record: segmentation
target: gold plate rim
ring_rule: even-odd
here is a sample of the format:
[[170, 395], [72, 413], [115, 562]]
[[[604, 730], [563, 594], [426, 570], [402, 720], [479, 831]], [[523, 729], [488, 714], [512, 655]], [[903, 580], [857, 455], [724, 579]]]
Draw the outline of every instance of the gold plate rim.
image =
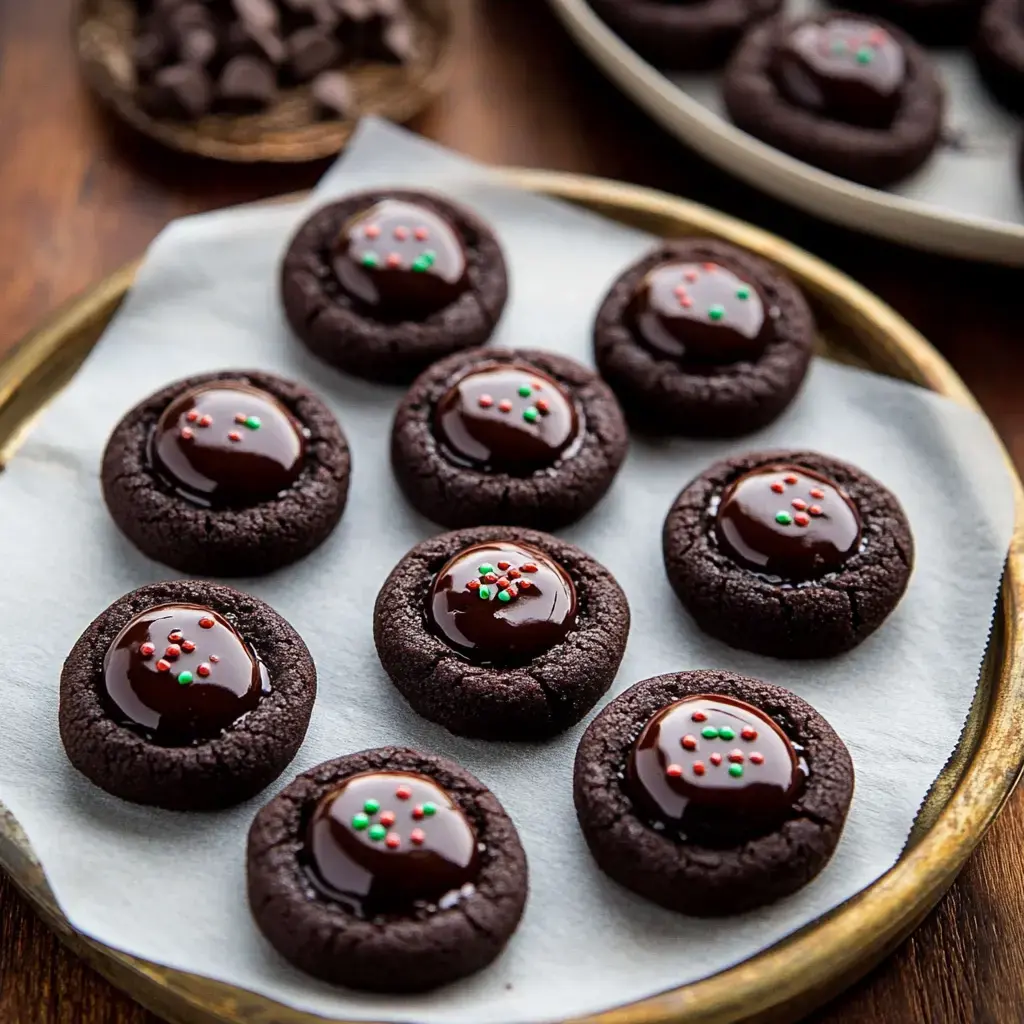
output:
[[[988, 670], [994, 681], [978, 723], [971, 728], [970, 751], [939, 812], [885, 876], [829, 914], [745, 962], [693, 984], [572, 1022], [580, 1024], [725, 1024], [792, 1020], [825, 1001], [870, 969], [914, 929], [949, 886], [1011, 792], [1024, 764], [1024, 610], [1019, 594], [1024, 574], [1024, 490], [1004, 449], [1015, 492], [1015, 527], [996, 613], [993, 646], [1004, 655]], [[834, 268], [775, 236], [706, 207], [656, 191], [597, 178], [553, 172], [504, 169], [501, 173], [513, 184], [648, 227], [673, 222], [694, 234], [714, 234], [778, 262], [797, 278], [810, 295], [871, 345], [883, 346], [891, 371], [976, 410], [978, 406], [957, 374], [930, 344], [892, 309]], [[155, 965], [110, 948], [74, 931], [58, 909], [24, 834], [0, 804], [0, 862], [63, 941], [134, 998], [171, 1020], [225, 1024], [284, 1022], [300, 1024], [324, 1020], [218, 982]], [[95, 340], [129, 290], [138, 264], [130, 264], [63, 308], [0, 361], [0, 416], [13, 407], [77, 335]], [[21, 431], [38, 405], [18, 413]], [[12, 450], [14, 432], [7, 423], [5, 452]], [[47, 387], [69, 374], [51, 372]]]
[[[109, 28], [95, 12], [96, 5], [111, 0], [75, 0], [72, 27], [75, 53], [85, 82], [105, 108], [139, 133], [177, 151], [229, 163], [303, 163], [327, 158], [341, 152], [356, 128], [359, 118], [306, 123], [291, 128], [267, 127], [258, 136], [240, 142], [203, 132], [197, 125], [162, 120], [149, 116], [135, 103], [132, 95], [116, 82], [109, 60], [99, 58], [91, 41], [97, 27], [102, 32]], [[439, 96], [452, 76], [457, 19], [463, 15], [456, 0], [418, 0], [414, 9], [422, 32], [436, 38], [434, 59], [422, 66], [376, 68], [391, 84], [359, 114], [373, 114], [400, 123], [408, 122]], [[369, 72], [380, 78], [372, 67], [354, 69], [355, 78], [365, 78]], [[239, 124], [252, 119], [219, 116], [221, 120]]]

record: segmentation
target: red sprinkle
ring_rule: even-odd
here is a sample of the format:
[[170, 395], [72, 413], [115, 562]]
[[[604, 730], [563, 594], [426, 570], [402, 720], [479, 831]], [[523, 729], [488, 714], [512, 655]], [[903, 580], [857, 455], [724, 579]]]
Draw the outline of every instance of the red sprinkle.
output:
[[510, 412], [512, 408], [512, 402], [506, 399], [507, 400], [502, 400], [499, 404], [499, 410], [503, 412]]
[[400, 267], [402, 262], [400, 254], [396, 253], [390, 253], [387, 257], [386, 261], [387, 267], [396, 268]]
[[428, 239], [429, 235], [427, 228], [421, 226], [417, 228], [414, 233], [415, 238], [420, 241], [424, 241]]
[[717, 269], [717, 264], [710, 262], [706, 262], [702, 265], [706, 271], [712, 272]]
[[200, 677], [206, 678], [211, 674], [211, 670], [208, 664], [202, 663], [197, 667], [197, 672]]
[[794, 517], [794, 522], [799, 526], [804, 527], [808, 526], [810, 519], [805, 513], [797, 513]]
[[811, 497], [820, 500], [825, 497], [825, 492], [820, 488], [812, 488], [809, 492]]
[[396, 240], [403, 241], [407, 239], [409, 233], [407, 228], [403, 226], [397, 226], [393, 233]]
[[194, 652], [196, 647], [195, 643], [191, 641], [186, 640], [181, 643], [181, 647], [184, 652], [190, 653]]
[[[784, 477], [785, 483], [791, 485], [796, 485], [799, 481], [797, 476], [791, 474]], [[813, 490], [811, 493], [813, 494]]]
[[722, 755], [716, 752], [710, 755], [710, 760], [713, 765], [717, 766], [721, 764], [722, 760]]
[[212, 418], [209, 414], [205, 414], [200, 417], [198, 421], [198, 425], [203, 428], [209, 427], [213, 422]]
[[803, 499], [797, 498], [791, 502], [792, 507], [800, 511], [804, 511], [807, 507], [807, 503]]
[[749, 757], [751, 763], [758, 765], [762, 764], [764, 761], [764, 757], [761, 753], [757, 752], [752, 752]]
[[467, 583], [467, 588], [471, 590], [476, 590], [480, 588], [480, 583], [476, 580], [472, 580]]
[[536, 573], [538, 570], [537, 566], [533, 563], [527, 563], [521, 566], [521, 571], [528, 573]]
[[381, 824], [387, 827], [389, 827], [395, 823], [396, 817], [395, 812], [389, 810], [382, 813], [381, 814], [379, 819]]
[[[209, 617], [204, 617], [199, 620], [199, 626], [204, 629], [208, 629], [212, 628], [215, 624], [214, 620]], [[216, 660], [216, 658], [211, 658], [211, 660]]]
[[758, 734], [756, 730], [749, 726], [745, 726], [741, 732], [741, 738], [748, 741], [752, 741], [756, 739]]
[[478, 405], [482, 408], [488, 408], [494, 405], [494, 398], [489, 394], [483, 394], [478, 399]]
[[543, 385], [539, 381], [535, 380], [531, 382], [532, 390], [542, 390]]
[[672, 778], [680, 778], [683, 774], [683, 767], [677, 764], [670, 764], [665, 771], [666, 776]]
[[401, 839], [398, 833], [393, 832], [388, 834], [385, 840], [385, 845], [391, 849], [397, 849], [401, 843]]
[[508, 590], [508, 595], [509, 593], [510, 598], [514, 598], [518, 595], [518, 591], [515, 586], [511, 586]]
[[380, 236], [381, 230], [379, 226], [375, 224], [372, 224], [365, 227], [364, 232], [365, 238], [374, 239]]
[[485, 582], [490, 583], [495, 583], [497, 580], [497, 576], [493, 573], [487, 573], [483, 578]]
[[228, 435], [229, 440], [233, 442], [240, 442], [243, 436], [237, 431], [231, 431]]
[[409, 837], [411, 842], [416, 845], [421, 845], [425, 842], [426, 836], [422, 829], [417, 828], [412, 830]]
[[695, 722], [702, 722], [707, 720], [707, 714], [701, 711], [694, 711], [690, 719]]
[[771, 490], [776, 493], [783, 493], [785, 488], [783, 484], [779, 482], [775, 482], [771, 484]]
[[684, 276], [688, 281], [693, 282], [697, 281], [699, 276], [696, 270], [692, 270], [685, 272]]
[[412, 792], [408, 786], [402, 785], [397, 788], [395, 792], [396, 797], [401, 800], [407, 800], [411, 798]]
[[729, 761], [733, 763], [742, 763], [744, 760], [744, 754], [740, 750], [736, 749], [729, 753]]
[[418, 806], [413, 809], [412, 813], [412, 817], [416, 820], [421, 820], [425, 817], [424, 812], [421, 806]]
[[812, 505], [808, 510], [811, 515], [818, 516], [822, 515], [823, 513], [821, 506], [817, 505]]
[[161, 658], [156, 664], [157, 670], [161, 672], [167, 672], [170, 670], [171, 666], [169, 662]]
[[192, 430], [186, 427], [180, 431], [180, 435], [181, 439], [185, 440], [189, 440], [193, 438], [193, 434]]
[[504, 571], [510, 568], [510, 563], [507, 561], [498, 561], [497, 564], [498, 569]]
[[236, 423], [243, 424], [247, 422], [247, 417], [245, 413], [240, 412], [235, 414], [234, 420]]
[[169, 642], [175, 643], [179, 643], [183, 638], [183, 634], [181, 630], [174, 629], [169, 633], [167, 638]]
[[498, 579], [497, 584], [500, 589], [507, 589], [510, 584], [509, 580], [504, 576]]
[[194, 423], [199, 418], [199, 414], [197, 410], [194, 409], [189, 411], [186, 417], [187, 421]]
[[521, 575], [520, 570], [514, 568], [510, 568], [508, 572], [508, 576], [512, 579], [518, 579]]
[[874, 46], [880, 46], [887, 40], [887, 34], [883, 29], [875, 28], [868, 37], [868, 43]]
[[548, 402], [543, 399], [538, 399], [535, 404], [538, 411], [543, 414], [548, 412], [550, 407]]
[[692, 766], [695, 775], [699, 776], [703, 776], [705, 774], [706, 768], [702, 761], [695, 761]]
[[215, 664], [219, 662], [220, 658], [216, 655], [211, 655], [209, 661]]
[[143, 656], [148, 657], [153, 655], [156, 649], [154, 643], [147, 642], [140, 645], [140, 652]]
[[687, 750], [695, 750], [697, 747], [697, 739], [692, 735], [687, 734], [680, 741], [682, 747]]
[[181, 653], [181, 648], [176, 644], [170, 644], [165, 650], [165, 657], [173, 659], [180, 657]]
[[523, 579], [519, 581], [518, 585], [519, 589], [524, 590], [530, 589], [532, 586], [531, 581]]

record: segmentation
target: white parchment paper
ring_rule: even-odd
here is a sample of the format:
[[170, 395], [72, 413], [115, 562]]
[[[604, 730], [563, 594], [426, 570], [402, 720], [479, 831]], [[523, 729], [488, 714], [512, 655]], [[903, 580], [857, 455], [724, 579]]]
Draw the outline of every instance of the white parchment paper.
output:
[[[843, 901], [885, 872], [897, 859], [920, 803], [955, 745], [972, 697], [1011, 528], [1011, 491], [996, 443], [984, 419], [914, 387], [818, 360], [799, 399], [780, 421], [756, 437], [730, 442], [636, 442], [607, 500], [565, 535], [604, 562], [621, 581], [633, 608], [633, 631], [613, 693], [660, 671], [723, 666], [793, 688], [826, 715], [853, 752], [858, 786], [846, 830], [830, 867], [800, 894], [741, 919], [694, 921], [660, 910], [616, 886], [595, 869], [574, 821], [570, 767], [583, 725], [546, 744], [500, 744], [458, 739], [411, 713], [380, 669], [371, 638], [372, 603], [382, 579], [409, 547], [438, 529], [406, 507], [387, 464], [389, 427], [400, 392], [346, 378], [309, 357], [285, 327], [277, 298], [277, 270], [283, 247], [311, 206], [234, 209], [176, 222], [156, 240], [128, 300], [81, 372], [43, 417], [0, 480], [0, 798], [24, 826], [62, 908], [78, 929], [136, 956], [252, 989], [296, 1007], [344, 1018], [465, 1024], [543, 1021], [605, 1009], [710, 974], [747, 957]], [[122, 592], [175, 574], [139, 555], [116, 531], [101, 501], [97, 468], [108, 433], [128, 406], [178, 376], [228, 367], [271, 369], [315, 385], [335, 410], [353, 446], [354, 470], [349, 508], [334, 536], [303, 564], [239, 585], [269, 602], [301, 631], [317, 662], [321, 685], [307, 740], [283, 781], [321, 761], [363, 748], [399, 742], [452, 757], [485, 780], [519, 827], [529, 857], [531, 893], [523, 923], [502, 958], [478, 976], [424, 997], [378, 997], [331, 989], [291, 969], [251, 924], [244, 893], [244, 841], [253, 813], [278, 787], [249, 804], [218, 814], [178, 814], [128, 805], [95, 789], [66, 763], [56, 728], [57, 682], [62, 660], [88, 622]], [[665, 581], [660, 552], [660, 524], [677, 491], [713, 459], [752, 447], [813, 447], [862, 466], [894, 490], [906, 507], [917, 541], [917, 566], [902, 605], [874, 637], [843, 658], [811, 664], [768, 660], [729, 649], [696, 631]], [[476, 209], [496, 226], [509, 258], [512, 289], [496, 342], [554, 349], [589, 362], [592, 313], [612, 279], [651, 244], [651, 238], [581, 211], [500, 186], [481, 168], [389, 126], [365, 121], [344, 159], [326, 177], [313, 203], [354, 189], [388, 184], [438, 187]]]

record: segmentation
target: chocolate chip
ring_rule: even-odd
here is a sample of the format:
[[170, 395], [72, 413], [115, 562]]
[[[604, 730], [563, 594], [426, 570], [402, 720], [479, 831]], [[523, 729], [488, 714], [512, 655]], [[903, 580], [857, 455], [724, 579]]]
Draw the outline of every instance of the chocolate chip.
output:
[[384, 27], [381, 34], [381, 40], [380, 55], [382, 59], [397, 63], [408, 63], [415, 55], [416, 51], [415, 40], [411, 21], [405, 18], [393, 20]]
[[345, 119], [353, 117], [356, 110], [354, 90], [348, 75], [340, 71], [328, 71], [316, 77], [312, 84], [312, 94], [318, 115], [322, 117], [334, 117]]
[[135, 39], [133, 46], [133, 59], [138, 77], [144, 79], [150, 77], [162, 66], [166, 63], [170, 55], [170, 48], [169, 41], [166, 36], [150, 31], [145, 31]]
[[153, 116], [180, 119], [196, 119], [207, 113], [211, 106], [212, 92], [209, 78], [201, 68], [191, 65], [179, 64], [163, 68], [156, 72], [151, 83], [139, 91], [139, 105]]
[[258, 29], [241, 22], [234, 22], [229, 26], [225, 35], [224, 51], [228, 60], [234, 57], [245, 55], [263, 58], [275, 65], [283, 64], [288, 56], [284, 41], [273, 31]]
[[340, 46], [328, 27], [315, 26], [297, 30], [287, 41], [289, 68], [293, 77], [300, 82], [308, 81], [336, 64], [341, 54]]
[[196, 28], [184, 34], [179, 49], [181, 58], [187, 62], [203, 65], [208, 64], [215, 56], [217, 52], [217, 38], [212, 30], [204, 28]]
[[377, 12], [374, 5], [373, 0], [333, 0], [335, 8], [347, 19], [357, 22], [366, 22], [373, 18]]
[[234, 7], [239, 19], [249, 27], [266, 31], [276, 31], [279, 27], [279, 13], [272, 0], [233, 0]]
[[244, 55], [231, 59], [222, 71], [217, 90], [217, 108], [225, 112], [242, 114], [259, 112], [269, 106], [277, 94], [276, 78], [272, 65], [258, 58]]

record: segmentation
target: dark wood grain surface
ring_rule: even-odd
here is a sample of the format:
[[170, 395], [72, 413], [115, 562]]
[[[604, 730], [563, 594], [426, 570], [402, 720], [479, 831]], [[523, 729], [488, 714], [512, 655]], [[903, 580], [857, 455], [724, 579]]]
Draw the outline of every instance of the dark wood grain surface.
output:
[[[1024, 274], [924, 255], [820, 224], [749, 189], [694, 156], [656, 128], [612, 88], [573, 46], [541, 0], [458, 0], [465, 8], [455, 76], [448, 93], [414, 124], [416, 130], [485, 161], [590, 173], [655, 186], [717, 207], [775, 231], [834, 263], [888, 300], [945, 353], [981, 401], [1021, 468], [1024, 464], [1024, 320], [1021, 302]], [[140, 252], [168, 221], [183, 214], [310, 187], [324, 167], [238, 168], [199, 162], [155, 149], [108, 122], [86, 96], [76, 73], [68, 26], [72, 0], [0, 0], [0, 352], [7, 348], [49, 311]], [[1012, 800], [951, 891], [914, 937], [865, 980], [812, 1018], [818, 1024], [879, 1024], [893, 1022], [1024, 1022], [1024, 795]], [[0, 1021], [4, 1024], [155, 1024], [151, 1016], [62, 949], [4, 878], [0, 877]]]

